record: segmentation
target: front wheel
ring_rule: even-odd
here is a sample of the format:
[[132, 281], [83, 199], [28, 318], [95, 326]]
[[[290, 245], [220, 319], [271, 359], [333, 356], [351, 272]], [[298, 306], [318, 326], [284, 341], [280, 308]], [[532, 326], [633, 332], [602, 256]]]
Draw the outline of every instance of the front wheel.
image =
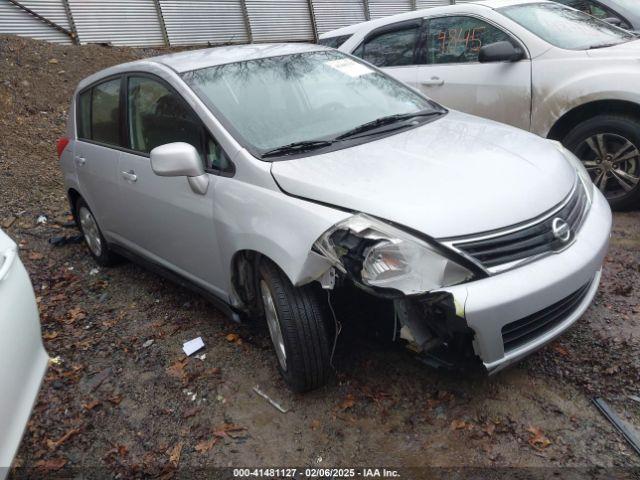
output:
[[307, 285], [300, 287], [294, 287], [284, 273], [276, 265], [264, 259], [260, 264], [258, 282], [266, 321], [276, 354], [279, 372], [289, 387], [298, 393], [315, 389], [325, 384], [330, 376], [330, 344], [326, 320], [319, 290], [315, 285]]
[[582, 161], [596, 186], [600, 189], [614, 209], [626, 209], [640, 206], [640, 121], [634, 117], [610, 114], [597, 116], [580, 123], [571, 130], [563, 140], [563, 144], [570, 150]]

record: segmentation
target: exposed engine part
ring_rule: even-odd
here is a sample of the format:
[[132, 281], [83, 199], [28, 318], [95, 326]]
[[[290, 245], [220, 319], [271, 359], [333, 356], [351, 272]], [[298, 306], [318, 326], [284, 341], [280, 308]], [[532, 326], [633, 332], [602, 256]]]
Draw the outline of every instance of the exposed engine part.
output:
[[330, 267], [318, 280], [321, 285], [323, 289], [330, 290], [334, 289], [336, 282], [336, 272], [334, 267]]

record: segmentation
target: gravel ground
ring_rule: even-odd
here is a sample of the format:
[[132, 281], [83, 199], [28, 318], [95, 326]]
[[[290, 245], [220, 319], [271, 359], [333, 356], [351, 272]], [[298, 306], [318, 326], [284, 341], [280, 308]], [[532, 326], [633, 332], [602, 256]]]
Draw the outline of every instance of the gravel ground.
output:
[[[45, 347], [56, 362], [49, 368], [14, 465], [46, 473], [77, 468], [98, 468], [109, 475], [171, 475], [189, 467], [266, 466], [524, 467], [585, 468], [594, 475], [618, 466], [618, 475], [640, 467], [640, 459], [590, 403], [593, 396], [604, 397], [629, 424], [640, 427], [640, 404], [629, 396], [640, 396], [640, 213], [616, 213], [611, 248], [604, 268], [602, 284], [593, 306], [568, 334], [517, 366], [488, 380], [471, 374], [439, 372], [418, 362], [405, 351], [374, 338], [351, 336], [342, 337], [336, 361], [337, 376], [326, 388], [304, 395], [291, 394], [277, 375], [274, 356], [263, 327], [240, 326], [229, 321], [201, 297], [129, 263], [110, 269], [97, 269], [84, 245], [74, 242], [77, 231], [72, 225], [55, 153], [55, 140], [63, 134], [69, 99], [77, 80], [106, 66], [148, 56], [158, 51], [91, 46], [69, 47], [0, 36], [0, 226], [19, 243], [23, 261], [31, 275], [39, 302]], [[206, 357], [184, 359], [182, 342], [199, 336], [204, 339]], [[283, 415], [251, 390], [257, 385], [290, 411]], [[48, 240], [61, 236], [71, 240], [55, 247]]]

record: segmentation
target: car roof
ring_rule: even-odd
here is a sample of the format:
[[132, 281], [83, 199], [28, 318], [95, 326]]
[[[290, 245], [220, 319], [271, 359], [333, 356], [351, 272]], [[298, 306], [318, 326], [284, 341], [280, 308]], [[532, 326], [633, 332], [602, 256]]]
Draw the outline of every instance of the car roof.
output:
[[337, 29], [320, 35], [320, 38], [330, 38], [335, 36], [350, 35], [364, 29], [369, 30], [405, 20], [410, 20], [426, 16], [430, 16], [442, 14], [463, 13], [480, 13], [487, 8], [496, 9], [509, 6], [532, 3], [546, 3], [548, 0], [485, 0], [466, 3], [423, 9], [381, 18]]
[[[179, 73], [219, 65], [264, 58], [322, 50], [328, 49], [319, 45], [304, 43], [279, 43], [275, 44], [252, 44], [227, 46], [193, 50], [163, 55], [144, 59], [143, 62], [153, 62], [165, 65]], [[136, 61], [128, 65], [136, 65]]]

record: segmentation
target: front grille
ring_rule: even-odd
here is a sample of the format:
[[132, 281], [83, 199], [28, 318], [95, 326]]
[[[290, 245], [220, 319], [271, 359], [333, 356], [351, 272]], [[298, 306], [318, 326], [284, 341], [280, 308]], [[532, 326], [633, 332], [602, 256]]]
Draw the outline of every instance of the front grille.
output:
[[550, 330], [570, 316], [581, 303], [588, 291], [591, 285], [591, 281], [573, 293], [561, 300], [535, 313], [516, 321], [509, 323], [502, 328], [502, 335], [505, 352], [512, 350], [526, 343]]
[[[506, 233], [496, 232], [488, 234], [478, 238], [453, 241], [452, 246], [472, 257], [488, 269], [511, 263], [551, 251], [556, 251], [561, 249], [571, 242], [581, 224], [587, 205], [587, 197], [582, 183], [578, 181], [567, 198], [550, 212], [546, 213], [537, 221], [530, 222], [521, 228], [515, 227], [510, 228]], [[556, 218], [563, 219], [569, 226], [571, 233], [570, 239], [560, 240], [554, 234], [552, 224]]]

